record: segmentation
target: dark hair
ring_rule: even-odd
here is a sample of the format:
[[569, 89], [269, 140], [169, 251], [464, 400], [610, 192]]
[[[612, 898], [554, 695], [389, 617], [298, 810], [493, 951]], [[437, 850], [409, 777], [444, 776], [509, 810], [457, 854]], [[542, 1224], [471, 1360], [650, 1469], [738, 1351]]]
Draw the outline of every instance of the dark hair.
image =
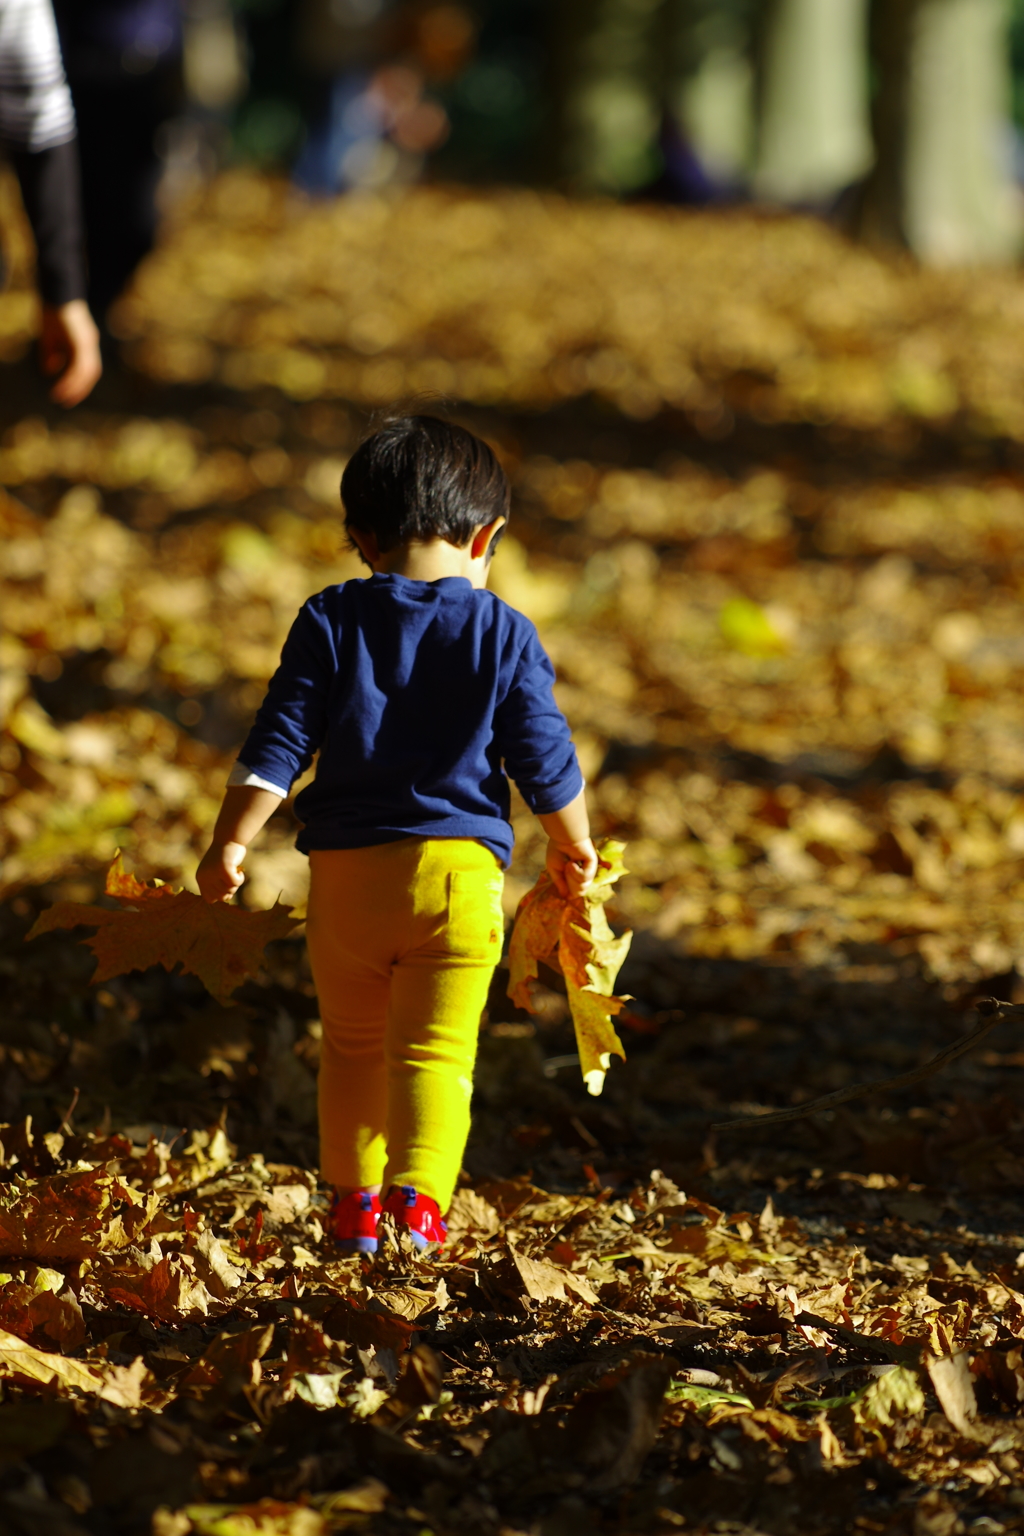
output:
[[[510, 512], [510, 484], [492, 448], [466, 429], [431, 415], [411, 415], [389, 420], [361, 443], [347, 464], [340, 484], [347, 528], [375, 534], [381, 553], [413, 540], [442, 539], [463, 548], [477, 529]], [[489, 556], [500, 538], [500, 530], [491, 543]]]

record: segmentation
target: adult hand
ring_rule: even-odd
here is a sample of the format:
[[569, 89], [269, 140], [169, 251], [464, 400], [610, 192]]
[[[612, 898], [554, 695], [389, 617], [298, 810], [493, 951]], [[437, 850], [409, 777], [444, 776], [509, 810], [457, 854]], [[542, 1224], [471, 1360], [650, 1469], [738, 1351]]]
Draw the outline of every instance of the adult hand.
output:
[[60, 375], [51, 391], [51, 400], [66, 407], [74, 406], [89, 394], [101, 376], [102, 370], [99, 331], [84, 299], [76, 299], [57, 307], [44, 306], [40, 342], [41, 366], [47, 375]]

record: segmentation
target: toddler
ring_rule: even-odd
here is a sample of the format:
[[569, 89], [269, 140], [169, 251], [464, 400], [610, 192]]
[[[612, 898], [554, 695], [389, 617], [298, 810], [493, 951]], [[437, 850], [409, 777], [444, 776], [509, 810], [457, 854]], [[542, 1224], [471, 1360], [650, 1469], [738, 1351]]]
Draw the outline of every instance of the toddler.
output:
[[421, 1246], [440, 1241], [469, 1130], [473, 1067], [480, 1020], [502, 944], [502, 872], [512, 853], [508, 772], [548, 835], [547, 868], [562, 895], [579, 895], [598, 869], [575, 750], [552, 691], [555, 673], [530, 621], [486, 590], [489, 562], [509, 515], [509, 483], [491, 448], [466, 430], [428, 415], [393, 420], [362, 443], [345, 468], [340, 488], [348, 536], [372, 575], [324, 590], [304, 604], [284, 645], [281, 661], [231, 776], [210, 846], [198, 869], [199, 888], [209, 902], [238, 890], [247, 846], [319, 751], [315, 780], [295, 799], [302, 826], [297, 842], [312, 866], [306, 938], [324, 1027], [318, 1093], [322, 1175], [334, 1188], [330, 1229], [342, 1250], [373, 1252], [382, 1208]]

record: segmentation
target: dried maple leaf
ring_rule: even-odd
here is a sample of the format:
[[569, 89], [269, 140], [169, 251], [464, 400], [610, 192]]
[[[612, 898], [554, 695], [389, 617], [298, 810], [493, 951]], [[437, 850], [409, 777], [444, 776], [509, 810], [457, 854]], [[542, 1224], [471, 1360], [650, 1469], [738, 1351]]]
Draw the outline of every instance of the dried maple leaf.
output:
[[179, 963], [183, 970], [199, 977], [211, 995], [225, 1002], [245, 978], [258, 972], [266, 943], [289, 936], [298, 922], [281, 902], [265, 911], [250, 911], [222, 903], [207, 903], [200, 897], [159, 882], [145, 886], [126, 871], [119, 852], [107, 872], [105, 892], [126, 905], [122, 911], [62, 900], [41, 914], [27, 936], [31, 939], [58, 928], [95, 927], [99, 932], [85, 941], [98, 959], [93, 981], [98, 983], [126, 972], [160, 965], [172, 971]]
[[66, 1282], [63, 1274], [55, 1270], [31, 1266], [23, 1272], [23, 1279], [13, 1279], [0, 1288], [0, 1326], [41, 1348], [55, 1347], [63, 1351], [74, 1352], [86, 1344], [87, 1336], [82, 1310], [77, 1298], [70, 1289], [64, 1289]]
[[592, 886], [581, 898], [562, 898], [545, 870], [518, 906], [510, 947], [508, 995], [517, 1006], [534, 1011], [529, 982], [537, 977], [540, 962], [562, 971], [579, 1049], [581, 1070], [590, 1094], [600, 1094], [613, 1053], [625, 1061], [625, 1051], [611, 1021], [627, 1000], [614, 994], [615, 981], [631, 944], [631, 930], [617, 937], [610, 928], [604, 909], [616, 882], [626, 871], [623, 862], [624, 845], [609, 838], [598, 845], [600, 865]]
[[75, 1260], [101, 1253], [121, 1251], [137, 1241], [157, 1210], [158, 1196], [151, 1194], [144, 1198], [121, 1179], [98, 1167], [35, 1180], [27, 1187], [19, 1185], [4, 1186], [0, 1193], [0, 1255], [32, 1257], [36, 1259]]
[[477, 1239], [492, 1236], [499, 1231], [502, 1223], [500, 1215], [494, 1207], [476, 1191], [470, 1188], [457, 1189], [452, 1199], [447, 1218], [450, 1241], [469, 1233]]
[[659, 1356], [638, 1352], [578, 1399], [566, 1418], [559, 1449], [572, 1466], [584, 1468], [594, 1488], [605, 1491], [624, 1486], [634, 1480], [657, 1437], [664, 1411], [665, 1394], [673, 1371], [670, 1362]]
[[180, 1260], [170, 1255], [143, 1254], [133, 1260], [126, 1257], [119, 1258], [116, 1266], [95, 1270], [95, 1279], [109, 1303], [170, 1323], [208, 1315], [211, 1296], [204, 1283], [188, 1270]]
[[0, 1379], [36, 1390], [43, 1389], [53, 1393], [76, 1392], [98, 1397], [119, 1407], [136, 1408], [142, 1406], [142, 1388], [154, 1388], [153, 1379], [140, 1356], [130, 1367], [121, 1367], [100, 1361], [89, 1362], [38, 1349], [12, 1333], [0, 1329]]
[[409, 1349], [414, 1327], [409, 1322], [389, 1311], [370, 1310], [361, 1306], [356, 1298], [339, 1297], [321, 1319], [324, 1332], [328, 1337], [354, 1345], [358, 1349], [393, 1349], [397, 1354]]
[[147, 1369], [144, 1358], [139, 1355], [128, 1367], [106, 1364], [100, 1396], [106, 1401], [130, 1410], [141, 1408], [147, 1399], [152, 1407], [159, 1398], [159, 1392], [151, 1372]]
[[21, 1385], [66, 1388], [91, 1393], [101, 1393], [103, 1384], [102, 1377], [84, 1362], [37, 1349], [12, 1333], [0, 1330], [0, 1378], [13, 1381]]
[[213, 1385], [232, 1380], [239, 1380], [245, 1385], [257, 1384], [261, 1375], [259, 1363], [273, 1342], [273, 1324], [244, 1330], [240, 1333], [222, 1333], [211, 1343], [181, 1382], [181, 1389], [199, 1393]]
[[526, 1296], [536, 1301], [557, 1300], [581, 1300], [595, 1306], [599, 1299], [587, 1280], [561, 1267], [542, 1260], [533, 1259], [508, 1244], [505, 1259], [488, 1272], [487, 1281], [499, 1291], [515, 1297]]
[[186, 1248], [199, 1277], [217, 1299], [223, 1300], [242, 1283], [246, 1272], [232, 1263], [229, 1252], [209, 1228], [190, 1241]]

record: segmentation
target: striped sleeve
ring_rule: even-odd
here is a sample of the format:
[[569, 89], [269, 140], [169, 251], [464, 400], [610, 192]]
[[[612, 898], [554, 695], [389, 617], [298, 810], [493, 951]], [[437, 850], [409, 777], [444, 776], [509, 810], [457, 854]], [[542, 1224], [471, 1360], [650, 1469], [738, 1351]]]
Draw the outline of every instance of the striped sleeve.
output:
[[15, 148], [35, 153], [69, 142], [75, 137], [76, 125], [70, 92], [66, 81], [51, 0], [0, 0], [0, 139]]

